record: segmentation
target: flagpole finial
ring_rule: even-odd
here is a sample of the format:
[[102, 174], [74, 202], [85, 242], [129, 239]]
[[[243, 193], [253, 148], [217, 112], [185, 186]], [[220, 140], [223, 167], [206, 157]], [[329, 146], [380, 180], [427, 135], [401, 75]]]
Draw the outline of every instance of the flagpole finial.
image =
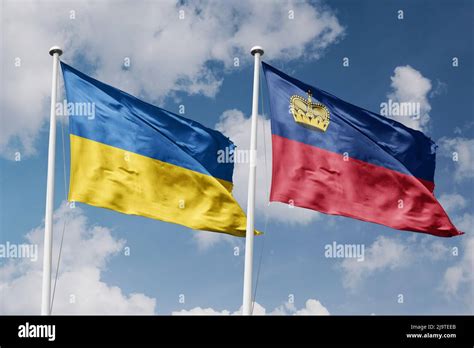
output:
[[55, 53], [57, 53], [59, 57], [60, 56], [62, 55], [63, 51], [59, 46], [54, 46], [50, 48], [49, 53], [52, 57]]
[[261, 55], [265, 54], [264, 53], [264, 51], [262, 47], [260, 46], [255, 46], [251, 48], [251, 54], [254, 55], [257, 53], [259, 53]]

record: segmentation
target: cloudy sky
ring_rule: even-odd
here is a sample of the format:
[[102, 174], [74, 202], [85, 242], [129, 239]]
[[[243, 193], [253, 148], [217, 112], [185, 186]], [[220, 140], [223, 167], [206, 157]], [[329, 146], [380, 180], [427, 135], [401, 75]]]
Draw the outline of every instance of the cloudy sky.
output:
[[[268, 201], [268, 187], [271, 177], [271, 149], [267, 93], [264, 86], [259, 118], [256, 226], [266, 233], [255, 240], [255, 275], [259, 274], [254, 312], [260, 314], [457, 314], [474, 313], [474, 252], [473, 225], [474, 133], [472, 1], [347, 1], [155, 1], [1, 1], [0, 186], [0, 243], [39, 245], [39, 260], [0, 258], [0, 313], [40, 313], [40, 301], [49, 108], [52, 62], [47, 49], [57, 44], [64, 48], [63, 61], [105, 82], [176, 113], [184, 105], [185, 116], [226, 133], [241, 149], [248, 149], [253, 68], [249, 48], [258, 43], [265, 48], [264, 60], [289, 74], [369, 110], [380, 112], [380, 104], [389, 100], [418, 102], [421, 118], [400, 117], [396, 119], [429, 135], [438, 145], [435, 193], [459, 229], [467, 232], [464, 236], [448, 239], [401, 231], [346, 218], [329, 216]], [[71, 207], [66, 202], [64, 167], [68, 180], [69, 143], [61, 138], [61, 124], [67, 126], [67, 120], [60, 118], [58, 130], [53, 269], [55, 273], [62, 230], [66, 229], [53, 310], [55, 314], [235, 314], [241, 309], [244, 239], [196, 230], [80, 204]], [[325, 257], [325, 246], [332, 243], [364, 245], [364, 260]], [[237, 163], [234, 174], [235, 196], [245, 208], [247, 165]]]

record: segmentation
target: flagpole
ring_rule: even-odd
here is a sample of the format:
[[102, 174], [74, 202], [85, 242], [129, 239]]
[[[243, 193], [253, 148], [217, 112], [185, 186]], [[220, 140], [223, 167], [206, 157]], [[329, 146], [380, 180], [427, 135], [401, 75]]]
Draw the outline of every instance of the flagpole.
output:
[[50, 122], [48, 157], [47, 188], [46, 197], [45, 220], [45, 231], [44, 238], [43, 261], [42, 292], [41, 315], [51, 315], [51, 275], [52, 253], [52, 232], [53, 216], [54, 194], [55, 170], [55, 156], [56, 134], [56, 112], [57, 90], [59, 58], [63, 52], [61, 48], [57, 46], [53, 46], [48, 52], [53, 58], [52, 86], [51, 99]]
[[244, 283], [243, 290], [243, 298], [242, 315], [252, 315], [252, 283], [253, 261], [254, 222], [255, 196], [256, 164], [257, 142], [257, 125], [258, 109], [259, 87], [259, 77], [261, 61], [261, 57], [264, 52], [263, 48], [259, 46], [255, 46], [251, 49], [251, 53], [254, 57], [254, 69], [253, 92], [251, 124], [250, 156], [249, 177], [248, 191], [247, 214], [246, 236], [245, 249]]

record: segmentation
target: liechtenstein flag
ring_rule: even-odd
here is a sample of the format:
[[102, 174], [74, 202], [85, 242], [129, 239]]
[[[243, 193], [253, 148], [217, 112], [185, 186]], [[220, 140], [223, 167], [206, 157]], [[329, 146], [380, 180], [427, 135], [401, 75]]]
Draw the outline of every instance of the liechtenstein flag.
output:
[[270, 97], [273, 162], [270, 201], [277, 201], [334, 215], [340, 215], [388, 226], [395, 229], [420, 232], [445, 237], [463, 234], [453, 224], [434, 195], [435, 143], [421, 132], [409, 128], [397, 122], [353, 105], [317, 88], [310, 86], [287, 75], [267, 64], [262, 63]]

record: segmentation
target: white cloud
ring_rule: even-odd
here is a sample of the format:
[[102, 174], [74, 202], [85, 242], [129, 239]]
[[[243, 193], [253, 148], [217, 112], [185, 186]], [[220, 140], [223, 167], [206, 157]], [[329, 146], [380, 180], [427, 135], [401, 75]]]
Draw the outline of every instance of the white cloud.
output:
[[470, 179], [474, 178], [474, 139], [462, 138], [461, 137], [453, 138], [443, 137], [438, 142], [441, 148], [440, 155], [444, 156], [452, 160], [454, 168], [454, 177], [457, 182], [465, 179]]
[[439, 201], [443, 207], [447, 212], [454, 213], [457, 209], [461, 209], [465, 208], [467, 204], [467, 200], [461, 195], [454, 193], [456, 194], [443, 194], [439, 197]]
[[443, 260], [449, 255], [450, 249], [447, 245], [446, 241], [439, 239], [433, 239], [433, 237], [423, 237], [418, 244], [409, 245], [410, 250], [412, 255], [416, 255], [418, 259], [426, 258], [433, 261]]
[[450, 295], [456, 294], [461, 283], [465, 281], [464, 271], [464, 267], [457, 265], [459, 266], [453, 266], [448, 268], [445, 272], [443, 279], [442, 286], [442, 290], [445, 294]]
[[310, 299], [306, 301], [305, 306], [305, 307], [301, 309], [296, 311], [295, 315], [329, 315], [329, 313], [327, 309], [318, 301], [314, 299]]
[[460, 230], [465, 232], [468, 233], [473, 233], [474, 231], [474, 215], [469, 213], [465, 213], [457, 218], [455, 218], [456, 225], [458, 226]]
[[[258, 120], [257, 151], [256, 205], [256, 211], [263, 216], [268, 213], [268, 218], [272, 221], [279, 221], [292, 224], [307, 224], [320, 217], [319, 213], [309, 210], [295, 207], [290, 209], [289, 206], [278, 203], [272, 203], [268, 206], [269, 190], [271, 183], [272, 160], [271, 147], [271, 138], [270, 121], [259, 115]], [[239, 110], [233, 109], [226, 111], [222, 114], [216, 127], [217, 130], [221, 131], [231, 139], [237, 147], [238, 151], [244, 150], [248, 151], [250, 143], [250, 135], [251, 119], [247, 117]], [[247, 203], [247, 193], [249, 169], [249, 165], [247, 161], [246, 163], [235, 163], [233, 180], [234, 182], [234, 189], [233, 194], [244, 209], [246, 209]]]
[[230, 312], [226, 310], [221, 311], [217, 311], [211, 308], [206, 308], [196, 307], [190, 310], [184, 310], [176, 311], [172, 312], [172, 315], [230, 315]]
[[[266, 313], [266, 309], [258, 303], [256, 302], [254, 302], [252, 310], [252, 314], [255, 315], [265, 315]], [[239, 309], [239, 310], [233, 312], [233, 315], [241, 315], [242, 313], [242, 305]]]
[[379, 235], [372, 245], [365, 249], [365, 256], [363, 262], [359, 262], [355, 259], [351, 258], [344, 259], [340, 265], [344, 273], [343, 276], [343, 283], [344, 287], [354, 289], [366, 278], [377, 272], [388, 269], [393, 270], [407, 265], [412, 256], [412, 254], [407, 245], [396, 239], [389, 238]]
[[[308, 299], [305, 304], [305, 308], [297, 309], [292, 302], [291, 304], [287, 302], [273, 310], [269, 315], [330, 315], [329, 311], [316, 299]], [[172, 312], [172, 315], [230, 315], [232, 313], [229, 310], [224, 310], [220, 311], [209, 308], [196, 307], [190, 310], [183, 310]], [[255, 302], [253, 310], [253, 315], [266, 315], [267, 313], [265, 308], [256, 302]], [[233, 315], [240, 315], [242, 312], [242, 306], [239, 310], [232, 312]]]
[[199, 231], [195, 230], [192, 235], [193, 240], [197, 245], [199, 250], [204, 251], [209, 249], [215, 245], [221, 242], [226, 242], [232, 246], [242, 247], [244, 243], [243, 244], [243, 240], [227, 234], [204, 231]]
[[[54, 221], [54, 230], [56, 234], [53, 239], [53, 278], [55, 273], [61, 234], [65, 220], [67, 224], [53, 309], [53, 314], [151, 314], [155, 312], [156, 300], [140, 293], [124, 294], [119, 287], [110, 285], [101, 280], [101, 274], [104, 270], [110, 258], [117, 254], [123, 249], [125, 241], [115, 239], [108, 228], [97, 226], [89, 226], [86, 218], [78, 207], [72, 209], [64, 204], [55, 212]], [[42, 265], [44, 227], [39, 227], [29, 232], [26, 236], [27, 243], [38, 245], [38, 258], [36, 262], [32, 262], [28, 259], [11, 259], [0, 268], [0, 292], [2, 293], [0, 305], [0, 314], [40, 314]]]
[[[424, 236], [414, 233], [404, 241], [398, 238], [391, 238], [383, 236], [379, 236], [370, 246], [365, 248], [365, 254], [363, 262], [359, 262], [355, 259], [351, 258], [344, 259], [339, 265], [343, 273], [343, 287], [353, 290], [359, 288], [364, 280], [378, 273], [403, 269], [410, 265], [412, 265], [414, 261], [419, 262], [423, 261], [436, 262], [447, 260], [451, 256], [452, 248], [442, 239], [435, 239], [430, 236]], [[467, 257], [450, 270], [448, 269], [446, 277], [452, 282], [447, 288], [457, 289], [458, 285], [465, 281], [465, 277], [460, 275], [466, 274], [469, 267]], [[472, 228], [473, 218], [471, 214], [466, 214], [455, 224], [463, 231], [468, 231]], [[472, 254], [472, 252], [466, 251], [466, 253]]]
[[[229, 310], [224, 310], [220, 311], [212, 308], [206, 308], [196, 307], [189, 310], [183, 309], [179, 311], [173, 311], [171, 315], [240, 315], [242, 312], [242, 305], [240, 309], [231, 313]], [[265, 315], [266, 313], [265, 309], [259, 304], [255, 301], [253, 311], [253, 315]]]
[[405, 116], [388, 116], [393, 119], [413, 129], [425, 131], [430, 119], [429, 113], [431, 109], [431, 106], [428, 100], [428, 96], [432, 86], [431, 81], [425, 77], [417, 70], [408, 65], [404, 66], [399, 66], [395, 68], [393, 77], [391, 75], [391, 83], [392, 91], [386, 96], [394, 102], [400, 103], [404, 103], [408, 102], [413, 103], [419, 103], [420, 109], [420, 113], [419, 117]]
[[474, 215], [465, 212], [456, 222], [460, 230], [466, 232], [466, 234], [460, 237], [462, 247], [459, 252], [460, 260], [452, 266], [448, 267], [444, 274], [440, 288], [443, 293], [448, 296], [451, 296], [459, 294], [465, 286], [466, 294], [465, 298], [468, 305], [471, 309], [474, 308], [473, 298], [474, 288], [474, 237], [472, 237], [472, 233], [474, 233]]
[[[64, 49], [63, 61], [89, 67], [89, 72], [103, 81], [153, 102], [159, 102], [178, 91], [213, 96], [219, 89], [223, 79], [223, 70], [233, 69], [234, 57], [239, 58], [242, 66], [251, 61], [249, 50], [255, 43], [264, 46], [267, 56], [274, 60], [287, 60], [302, 57], [316, 58], [323, 49], [340, 38], [344, 32], [334, 14], [327, 8], [301, 1], [281, 1], [278, 6], [268, 6], [267, 2], [250, 0], [182, 2], [177, 0], [159, 1], [81, 1], [61, 2], [5, 0], [2, 4], [2, 32], [4, 40], [1, 52], [2, 77], [1, 110], [3, 126], [0, 135], [0, 149], [6, 157], [12, 157], [12, 151], [20, 150], [26, 155], [35, 154], [35, 138], [47, 119], [51, 79], [51, 57], [46, 53], [51, 46], [59, 43]], [[130, 58], [130, 69], [124, 69], [123, 65], [125, 58]], [[288, 10], [294, 11], [295, 19], [288, 19]], [[16, 57], [21, 59], [21, 67], [14, 66]], [[184, 11], [184, 19], [179, 19], [179, 10]]]
[[286, 302], [282, 305], [274, 309], [270, 314], [277, 315], [328, 315], [330, 314], [326, 307], [323, 306], [318, 300], [314, 299], [308, 299], [305, 304], [305, 306], [301, 309], [297, 309], [293, 303]]

